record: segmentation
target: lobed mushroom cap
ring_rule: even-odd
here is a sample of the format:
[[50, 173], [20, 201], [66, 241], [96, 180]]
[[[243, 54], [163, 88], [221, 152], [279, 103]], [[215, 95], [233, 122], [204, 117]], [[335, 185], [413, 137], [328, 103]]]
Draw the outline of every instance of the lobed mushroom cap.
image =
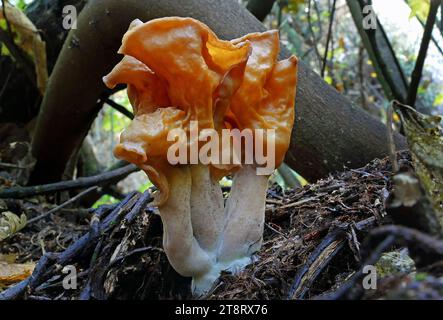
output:
[[[294, 104], [296, 83], [297, 60], [294, 56], [286, 60], [277, 62], [279, 47], [278, 33], [274, 31], [249, 34], [241, 38], [228, 41], [221, 40], [204, 24], [191, 18], [167, 17], [144, 23], [136, 19], [124, 36], [119, 52], [125, 56], [103, 80], [110, 89], [120, 83], [128, 84], [128, 96], [134, 111], [135, 118], [131, 124], [122, 134], [114, 152], [117, 157], [136, 164], [142, 167], [161, 192], [160, 204], [166, 200], [169, 192], [167, 179], [163, 173], [168, 170], [167, 151], [174, 141], [167, 141], [169, 130], [180, 128], [189, 134], [191, 121], [198, 121], [198, 130], [209, 128], [219, 130], [226, 128], [251, 129], [275, 129], [276, 166], [281, 163], [288, 148], [294, 120]], [[218, 178], [234, 171], [239, 166], [214, 164], [211, 168], [214, 177]], [[188, 148], [200, 142], [188, 140]], [[266, 139], [262, 142], [266, 147]]]
[[[168, 185], [163, 171], [167, 169], [167, 149], [175, 142], [166, 140], [170, 129], [183, 128], [189, 135], [190, 121], [198, 121], [198, 129], [215, 128], [214, 119], [223, 119], [224, 112], [219, 109], [227, 106], [230, 99], [240, 85], [250, 51], [249, 42], [237, 44], [219, 39], [207, 26], [196, 20], [189, 18], [170, 17], [150, 21], [144, 24], [137, 20], [133, 22], [124, 37], [119, 52], [126, 55], [103, 80], [110, 89], [120, 83], [128, 84], [128, 95], [134, 110], [135, 117], [132, 123], [122, 134], [114, 152], [117, 157], [136, 164], [143, 168], [162, 194], [161, 203], [167, 199]], [[199, 141], [190, 141], [188, 147], [193, 144]]]
[[[298, 61], [296, 57], [292, 56], [288, 59], [277, 62], [279, 47], [279, 41], [278, 32], [274, 30], [262, 33], [253, 33], [231, 41], [236, 44], [247, 42], [251, 43], [252, 51], [247, 63], [242, 83], [232, 98], [230, 106], [226, 116], [226, 121], [241, 129], [275, 129], [275, 163], [277, 167], [281, 164], [289, 147], [292, 129], [294, 124], [294, 109], [297, 81], [297, 69]], [[266, 139], [262, 142], [266, 147]]]

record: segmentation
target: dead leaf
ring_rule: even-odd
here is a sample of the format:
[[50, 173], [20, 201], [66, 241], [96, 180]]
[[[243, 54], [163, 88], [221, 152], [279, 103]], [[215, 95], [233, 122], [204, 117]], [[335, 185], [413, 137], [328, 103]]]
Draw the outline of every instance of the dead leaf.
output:
[[22, 229], [26, 226], [27, 220], [26, 215], [22, 214], [20, 217], [17, 215], [9, 211], [7, 211], [2, 213], [2, 216], [0, 216], [0, 241], [1, 241], [11, 236]]
[[7, 20], [19, 36], [19, 40], [17, 44], [25, 51], [33, 56], [37, 80], [37, 85], [40, 92], [43, 95], [45, 91], [48, 77], [46, 51], [46, 44], [41, 38], [37, 28], [21, 10], [13, 6], [6, 1], [5, 2], [5, 15], [4, 17], [2, 5], [0, 8], [0, 19]]
[[9, 263], [4, 261], [0, 261], [0, 288], [3, 288], [21, 281], [25, 279], [31, 275], [35, 267], [35, 263], [24, 263], [26, 264]]

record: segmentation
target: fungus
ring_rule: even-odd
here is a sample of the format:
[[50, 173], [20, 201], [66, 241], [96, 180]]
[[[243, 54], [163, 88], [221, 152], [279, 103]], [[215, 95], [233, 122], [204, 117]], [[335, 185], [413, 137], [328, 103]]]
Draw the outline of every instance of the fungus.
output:
[[[295, 56], [277, 63], [278, 45], [278, 34], [274, 32], [256, 33], [230, 41], [220, 40], [207, 26], [196, 20], [189, 18], [168, 17], [144, 23], [136, 19], [124, 36], [119, 52], [125, 56], [103, 80], [110, 89], [120, 83], [127, 84], [128, 97], [133, 107], [135, 116], [129, 127], [124, 130], [114, 151], [117, 157], [136, 164], [143, 169], [158, 189], [155, 200], [158, 206], [164, 229], [163, 246], [169, 261], [179, 274], [193, 278], [192, 288], [195, 295], [201, 295], [210, 289], [222, 270], [238, 271], [250, 262], [253, 254], [260, 249], [262, 240], [266, 192], [269, 173], [258, 175], [257, 171], [268, 164], [262, 162], [246, 163], [240, 156], [240, 163], [221, 163], [220, 158], [215, 156], [207, 164], [194, 157], [203, 148], [201, 137], [207, 128], [219, 133], [224, 129], [274, 129], [274, 134], [254, 138], [254, 154], [260, 149], [273, 153], [268, 147], [270, 139], [275, 145], [276, 164], [280, 164], [288, 147], [294, 119], [294, 105], [297, 61]], [[187, 164], [171, 163], [168, 153], [176, 142], [167, 137], [175, 129], [182, 129], [185, 134], [184, 146], [188, 160]], [[225, 206], [219, 181], [221, 177], [234, 173], [232, 190]], [[221, 154], [226, 149], [234, 154], [233, 146], [220, 144]], [[246, 145], [242, 145], [242, 153], [247, 151]], [[197, 137], [192, 135], [193, 130], [197, 130]]]
[[[274, 155], [274, 166], [278, 167], [282, 162], [289, 145], [294, 119], [294, 106], [297, 75], [297, 60], [295, 56], [276, 63], [279, 47], [278, 33], [274, 30], [262, 33], [254, 33], [232, 41], [235, 44], [247, 41], [251, 43], [252, 51], [247, 64], [242, 84], [233, 96], [228, 112], [230, 117], [239, 129], [265, 130], [270, 129], [275, 131], [263, 136], [254, 134], [254, 146]], [[268, 165], [268, 163], [245, 164], [235, 173], [230, 195], [225, 208], [226, 222], [225, 229], [222, 237], [223, 241], [218, 257], [224, 264], [240, 268], [249, 263], [251, 255], [260, 249], [262, 242], [267, 184], [270, 173], [266, 168], [258, 168], [261, 164]], [[267, 149], [268, 144], [273, 146], [273, 150]], [[257, 174], [257, 170], [263, 173]]]

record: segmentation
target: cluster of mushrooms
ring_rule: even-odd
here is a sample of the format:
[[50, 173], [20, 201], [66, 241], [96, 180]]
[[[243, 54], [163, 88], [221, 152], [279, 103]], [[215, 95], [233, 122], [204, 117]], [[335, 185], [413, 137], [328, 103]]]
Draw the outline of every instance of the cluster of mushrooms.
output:
[[[168, 162], [167, 153], [174, 141], [168, 141], [168, 132], [179, 127], [189, 133], [191, 121], [198, 121], [198, 131], [208, 128], [220, 131], [224, 129], [273, 129], [275, 133], [273, 140], [275, 144], [275, 165], [280, 165], [289, 146], [294, 119], [294, 105], [297, 77], [297, 60], [295, 56], [277, 62], [279, 47], [279, 37], [276, 31], [249, 34], [241, 38], [228, 41], [221, 40], [203, 23], [191, 18], [167, 17], [143, 23], [139, 20], [133, 21], [124, 37], [119, 52], [125, 56], [103, 80], [110, 89], [121, 83], [127, 84], [127, 91], [135, 116], [129, 127], [124, 130], [114, 151], [115, 156], [138, 165], [158, 189], [154, 203], [158, 206], [164, 229], [163, 246], [170, 263], [179, 274], [192, 278], [192, 291], [197, 296], [208, 292], [217, 280], [222, 270], [237, 272], [249, 264], [262, 245], [268, 175], [257, 175], [258, 163], [222, 164], [217, 163], [201, 164], [172, 164]], [[229, 196], [225, 203], [219, 181], [224, 176], [233, 176], [233, 181]], [[189, 151], [191, 146], [199, 148], [199, 141], [188, 141]]]

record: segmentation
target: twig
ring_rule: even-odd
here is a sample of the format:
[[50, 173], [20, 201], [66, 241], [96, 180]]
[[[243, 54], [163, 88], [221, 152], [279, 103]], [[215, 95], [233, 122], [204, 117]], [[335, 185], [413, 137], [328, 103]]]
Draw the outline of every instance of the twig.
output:
[[295, 279], [289, 291], [288, 298], [292, 300], [295, 299], [301, 299], [309, 289], [314, 281], [324, 268], [339, 251], [343, 248], [345, 241], [340, 237], [343, 232], [339, 229], [335, 229], [327, 235], [316, 249], [312, 252], [307, 261], [297, 272]]
[[[314, 282], [329, 263], [333, 257], [337, 255], [344, 246], [346, 235], [345, 230], [351, 226], [351, 224], [347, 223], [337, 227], [329, 232], [327, 236], [323, 240], [309, 256], [306, 263], [298, 270], [293, 283], [289, 291], [288, 296], [289, 299], [302, 299]], [[360, 221], [352, 226], [359, 231], [367, 229], [375, 224], [377, 220], [373, 217]]]
[[[85, 250], [86, 247], [90, 246], [92, 247], [96, 242], [100, 234], [95, 232], [91, 231], [84, 235], [60, 254], [56, 262], [61, 265], [65, 265], [78, 255], [80, 253]], [[123, 201], [119, 203], [117, 207], [107, 216], [103, 220], [100, 224], [100, 229], [102, 233], [107, 232], [109, 228], [116, 224], [116, 220], [120, 217], [133, 206], [138, 199], [140, 195], [137, 191], [129, 194]]]
[[[443, 56], [443, 50], [440, 46], [438, 42], [435, 38], [436, 37], [432, 36], [431, 39], [435, 46], [442, 56]], [[421, 18], [417, 15], [416, 14], [416, 18], [422, 26], [424, 28], [425, 28], [425, 24]], [[442, 23], [441, 28], [442, 35], [443, 37], [443, 21], [439, 21]], [[408, 0], [405, 0], [405, 2], [409, 7], [409, 4]], [[441, 3], [443, 9], [443, 1]], [[443, 10], [442, 10], [441, 11], [442, 16], [443, 14]]]
[[0, 191], [0, 198], [14, 198], [18, 199], [38, 195], [81, 188], [85, 188], [96, 185], [100, 185], [110, 181], [119, 180], [134, 172], [138, 171], [140, 169], [133, 164], [117, 169], [108, 171], [98, 175], [87, 177], [82, 177], [75, 180], [57, 182], [55, 183], [43, 185], [26, 187], [15, 187], [4, 189]]
[[365, 92], [365, 85], [364, 80], [365, 80], [363, 72], [364, 54], [364, 46], [361, 42], [359, 45], [358, 58], [358, 72], [360, 87], [360, 97], [362, 106], [365, 110], [369, 110], [368, 109]]
[[152, 201], [151, 193], [150, 190], [146, 190], [140, 198], [136, 204], [131, 210], [124, 218], [124, 219], [127, 223], [131, 223], [137, 215], [145, 209], [148, 203]]
[[367, 251], [382, 239], [389, 235], [395, 236], [396, 244], [408, 247], [411, 256], [419, 268], [426, 265], [434, 263], [443, 259], [443, 241], [435, 237], [433, 237], [428, 234], [412, 228], [396, 225], [386, 225], [371, 231], [363, 244], [363, 251]]
[[47, 212], [42, 214], [27, 221], [27, 226], [32, 223], [33, 223], [50, 215], [56, 212], [70, 204], [73, 203], [85, 195], [99, 188], [96, 185], [85, 190], [68, 200], [62, 204], [52, 209]]
[[363, 0], [348, 0], [346, 1], [355, 24], [358, 30], [364, 45], [372, 61], [380, 83], [386, 96], [390, 99], [397, 99], [401, 101], [406, 99], [408, 86], [402, 70], [391, 44], [388, 39], [384, 30], [378, 19], [376, 19], [376, 30], [363, 28], [363, 23], [364, 17], [362, 11], [363, 7], [367, 3]]
[[411, 82], [409, 86], [406, 103], [414, 108], [416, 101], [418, 89], [422, 75], [424, 63], [426, 58], [428, 49], [432, 34], [432, 30], [434, 26], [439, 6], [439, 0], [431, 0], [430, 8], [428, 16], [426, 22], [422, 39], [417, 59], [413, 70], [411, 76]]
[[391, 102], [392, 103], [388, 106], [387, 113], [387, 134], [389, 153], [390, 161], [392, 166], [392, 170], [394, 174], [398, 172], [399, 168], [396, 155], [396, 150], [394, 138], [393, 125], [393, 118], [394, 108], [393, 104], [395, 103], [395, 100]]
[[[362, 295], [362, 288], [357, 286], [364, 275], [363, 268], [367, 265], [375, 265], [384, 251], [396, 244], [407, 247], [411, 255], [415, 262], [417, 267], [420, 267], [434, 263], [443, 259], [443, 241], [428, 235], [415, 229], [394, 225], [383, 226], [371, 231], [369, 235], [367, 236], [363, 245], [363, 251], [370, 254], [359, 270], [346, 282], [334, 292], [317, 297], [317, 299], [333, 300], [344, 299], [355, 299]], [[372, 251], [371, 248], [377, 245], [376, 249]]]
[[321, 72], [321, 77], [324, 78], [326, 68], [327, 60], [327, 56], [329, 49], [329, 44], [331, 39], [332, 33], [332, 29], [334, 18], [336, 6], [336, 0], [333, 0], [332, 8], [331, 11], [330, 16], [328, 29], [327, 38], [323, 60]]
[[375, 265], [384, 251], [385, 251], [394, 244], [395, 240], [395, 236], [389, 235], [383, 240], [371, 254], [369, 258], [365, 261], [360, 269], [346, 282], [341, 286], [334, 292], [317, 297], [315, 299], [324, 300], [339, 300], [348, 298], [348, 294], [355, 286], [364, 275], [363, 270], [365, 266], [370, 265]]
[[[78, 256], [95, 246], [101, 234], [91, 230], [69, 246], [67, 249], [60, 253], [47, 253], [41, 257], [31, 276], [15, 285], [0, 293], [0, 300], [12, 300], [17, 298], [23, 294], [28, 287], [31, 289], [36, 288], [42, 284], [47, 279], [47, 275], [53, 271], [55, 265], [65, 266], [68, 263], [72, 261]], [[98, 228], [103, 233], [108, 232], [110, 228], [116, 225], [126, 212], [130, 210], [141, 196], [138, 192], [132, 192], [109, 213], [103, 220]], [[96, 215], [100, 218], [110, 208], [106, 206], [107, 207], [97, 209]], [[54, 262], [54, 264], [50, 266], [49, 262]]]
[[17, 164], [6, 163], [0, 162], [0, 168], [5, 168], [22, 169], [28, 169], [29, 167], [17, 165]]
[[[307, 15], [309, 30], [311, 35], [312, 43], [313, 41], [313, 46], [315, 53], [316, 54], [320, 69], [321, 69], [321, 56], [318, 49], [317, 44], [318, 40], [315, 36], [313, 29], [313, 27], [311, 17], [311, 0], [308, 0], [308, 10]], [[318, 19], [320, 19], [320, 16], [318, 16]], [[314, 4], [315, 6], [315, 2], [314, 0]]]
[[129, 257], [135, 254], [139, 253], [143, 253], [149, 251], [157, 251], [164, 252], [164, 250], [163, 249], [158, 247], [148, 246], [149, 247], [144, 247], [135, 249], [126, 253], [125, 255], [117, 257], [108, 264], [107, 269], [109, 269], [120, 263]]
[[117, 103], [111, 99], [107, 97], [102, 100], [106, 103], [106, 104], [110, 106], [114, 109], [118, 111], [130, 119], [133, 119], [134, 117], [133, 113], [128, 110], [123, 106]]
[[281, 32], [282, 17], [283, 9], [283, 5], [282, 1], [277, 1], [278, 5], [277, 22], [278, 30], [279, 36]]

